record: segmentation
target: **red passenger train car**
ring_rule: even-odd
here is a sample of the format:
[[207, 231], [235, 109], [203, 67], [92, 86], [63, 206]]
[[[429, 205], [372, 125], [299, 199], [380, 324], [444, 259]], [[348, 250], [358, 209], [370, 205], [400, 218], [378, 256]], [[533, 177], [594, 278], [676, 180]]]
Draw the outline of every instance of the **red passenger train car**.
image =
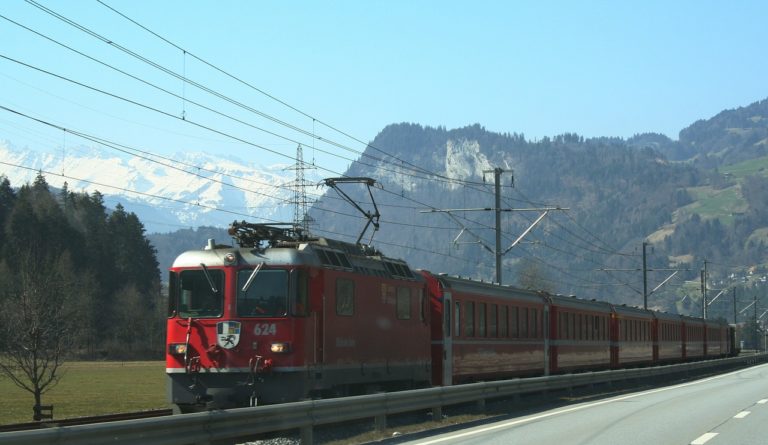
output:
[[653, 342], [654, 346], [653, 355], [653, 361], [658, 364], [679, 362], [684, 359], [683, 337], [683, 323], [680, 315], [670, 314], [657, 312], [653, 312], [654, 319], [653, 334]]
[[291, 226], [240, 223], [234, 223], [229, 231], [239, 246], [218, 245], [211, 240], [206, 248], [182, 253], [170, 268], [166, 364], [169, 400], [180, 411], [236, 407], [431, 385], [451, 385], [473, 381], [649, 365], [717, 357], [734, 353], [732, 330], [722, 322], [666, 314], [420, 271], [415, 272], [403, 261], [387, 257], [369, 247], [321, 238], [311, 238]]
[[432, 304], [432, 358], [433, 380], [435, 384], [449, 385], [473, 381], [541, 374], [545, 367], [545, 346], [544, 342], [545, 298], [533, 292], [444, 275], [436, 276], [428, 272], [423, 271]]
[[611, 340], [611, 323], [613, 316], [613, 309], [610, 304], [603, 302], [579, 300], [573, 297], [549, 296], [550, 306], [550, 362], [549, 371], [554, 373], [580, 371], [609, 368], [611, 364], [612, 351]]

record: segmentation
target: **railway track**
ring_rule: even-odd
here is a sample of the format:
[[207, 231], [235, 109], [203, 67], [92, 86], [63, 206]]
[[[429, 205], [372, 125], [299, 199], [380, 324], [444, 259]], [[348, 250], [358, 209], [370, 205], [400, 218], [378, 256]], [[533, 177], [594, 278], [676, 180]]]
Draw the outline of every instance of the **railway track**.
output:
[[0, 433], [41, 429], [55, 427], [82, 425], [125, 420], [143, 419], [147, 418], [168, 416], [173, 414], [171, 409], [159, 409], [155, 410], [151, 410], [93, 416], [51, 420], [36, 422], [20, 423], [16, 424], [0, 425]]

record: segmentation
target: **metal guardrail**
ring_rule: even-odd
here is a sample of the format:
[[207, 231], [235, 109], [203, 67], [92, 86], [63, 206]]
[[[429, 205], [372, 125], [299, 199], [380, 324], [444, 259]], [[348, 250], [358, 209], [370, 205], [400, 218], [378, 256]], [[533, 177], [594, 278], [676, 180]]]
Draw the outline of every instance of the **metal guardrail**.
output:
[[442, 407], [464, 403], [477, 402], [482, 404], [487, 399], [515, 397], [522, 394], [558, 390], [590, 385], [697, 372], [705, 370], [734, 368], [768, 361], [768, 353], [758, 355], [645, 368], [626, 369], [489, 382], [351, 397], [301, 402], [250, 408], [215, 411], [156, 418], [118, 421], [98, 424], [60, 427], [32, 431], [0, 433], [0, 444], [29, 445], [123, 444], [174, 445], [224, 443], [269, 432], [300, 429], [303, 444], [312, 444], [312, 427], [368, 418], [375, 419], [376, 428], [385, 428], [387, 415], [429, 409], [433, 410], [434, 418], [441, 418]]

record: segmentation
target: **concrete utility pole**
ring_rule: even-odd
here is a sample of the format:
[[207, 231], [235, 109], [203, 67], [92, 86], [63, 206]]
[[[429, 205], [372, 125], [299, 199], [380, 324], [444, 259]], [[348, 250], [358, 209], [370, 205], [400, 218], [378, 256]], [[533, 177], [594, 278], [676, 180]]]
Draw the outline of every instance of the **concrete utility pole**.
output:
[[[495, 265], [496, 269], [495, 272], [496, 280], [500, 285], [502, 282], [502, 270], [501, 233], [501, 187], [500, 182], [501, 174], [506, 171], [497, 167], [492, 172], [494, 176], [495, 204]], [[484, 171], [484, 173], [490, 173], [490, 171]]]
[[736, 296], [736, 289], [734, 286], [732, 294], [733, 296], [733, 305], [734, 325], [738, 324], [737, 323], [737, 315]]
[[704, 263], [704, 267], [701, 271], [701, 281], [702, 303], [702, 318], [707, 320], [707, 264], [708, 262], [705, 258]]
[[758, 328], [757, 324], [758, 320], [757, 313], [757, 297], [756, 295], [753, 297], [754, 301], [754, 333], [755, 349], [759, 348], [758, 347]]
[[[495, 282], [502, 284], [502, 257], [513, 248], [546, 216], [549, 211], [556, 210], [569, 210], [569, 208], [554, 207], [538, 208], [501, 208], [501, 175], [509, 171], [499, 168], [494, 168], [496, 169], [483, 171], [484, 174], [493, 173], [494, 177], [495, 205], [493, 208], [438, 209], [421, 211], [421, 213], [445, 213], [463, 228], [460, 233], [454, 240], [454, 244], [458, 244], [458, 240], [466, 231], [477, 239], [476, 243], [481, 245], [485, 249], [494, 253], [495, 261]], [[451, 212], [484, 211], [491, 211], [492, 209], [495, 213], [495, 249], [492, 249], [486, 245], [480, 237], [467, 228], [452, 215]], [[539, 211], [544, 212], [521, 234], [515, 240], [506, 250], [502, 250], [501, 243], [501, 212], [513, 212], [516, 211]]]
[[647, 287], [647, 258], [646, 254], [647, 242], [644, 241], [642, 244], [642, 249], [643, 271], [643, 308], [647, 311], [647, 302], [648, 298]]

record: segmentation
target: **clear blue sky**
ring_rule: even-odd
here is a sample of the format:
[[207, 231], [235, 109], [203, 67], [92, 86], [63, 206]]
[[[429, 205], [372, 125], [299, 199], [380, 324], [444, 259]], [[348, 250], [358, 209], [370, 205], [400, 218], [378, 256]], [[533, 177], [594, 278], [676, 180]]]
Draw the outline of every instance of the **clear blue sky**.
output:
[[[102, 0], [109, 5], [199, 57], [235, 75], [292, 106], [363, 141], [370, 141], [389, 123], [410, 122], [452, 128], [478, 123], [493, 131], [524, 133], [529, 140], [571, 131], [586, 136], [629, 137], [640, 132], [659, 132], [676, 139], [679, 131], [696, 120], [768, 97], [768, 60], [766, 56], [768, 1], [525, 2], [521, 1], [347, 1], [319, 2]], [[60, 125], [152, 152], [170, 153], [187, 150], [234, 154], [261, 164], [289, 162], [249, 143], [293, 157], [297, 140], [311, 147], [312, 141], [304, 135], [215, 98], [149, 67], [21, 0], [3, 0], [0, 5], [2, 15], [145, 80], [287, 138], [280, 138], [227, 120], [127, 78], [0, 18], [0, 54], [171, 113], [235, 136], [244, 143], [67, 83], [0, 58], [0, 104]], [[344, 137], [262, 95], [219, 74], [125, 20], [96, 1], [86, 1], [38, 2], [116, 43], [271, 116], [360, 152], [365, 146]], [[56, 150], [92, 144], [0, 111], [0, 137], [19, 147]], [[316, 157], [318, 163], [341, 173], [348, 162], [305, 148], [305, 158]], [[357, 155], [317, 141], [317, 149], [342, 153], [350, 160]]]

